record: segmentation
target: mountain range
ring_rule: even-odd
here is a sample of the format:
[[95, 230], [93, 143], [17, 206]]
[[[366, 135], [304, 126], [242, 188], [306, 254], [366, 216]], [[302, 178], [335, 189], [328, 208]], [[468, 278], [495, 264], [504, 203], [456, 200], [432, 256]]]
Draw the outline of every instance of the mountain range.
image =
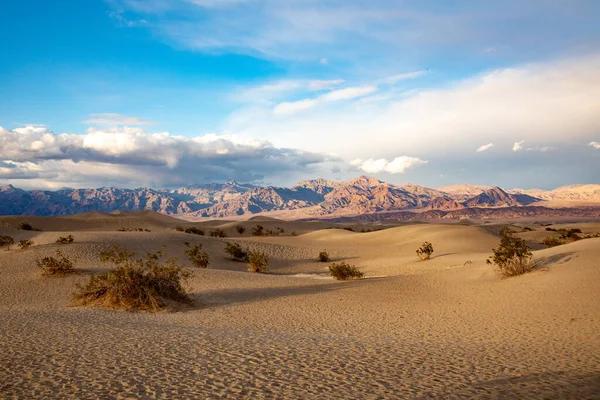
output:
[[397, 185], [387, 183], [371, 177], [362, 176], [348, 181], [336, 181], [320, 179], [302, 181], [290, 188], [270, 186], [265, 187], [239, 183], [234, 181], [193, 186], [173, 190], [144, 188], [130, 189], [108, 187], [93, 189], [32, 190], [28, 191], [16, 188], [11, 185], [0, 186], [0, 215], [65, 215], [92, 211], [111, 212], [118, 210], [150, 210], [186, 219], [247, 217], [258, 214], [272, 215], [288, 219], [334, 218], [351, 218], [361, 216], [394, 213], [414, 219], [460, 218], [464, 215], [488, 215], [489, 219], [496, 215], [514, 213], [515, 209], [522, 208], [517, 213], [525, 213], [524, 206], [535, 210], [546, 209], [548, 201], [582, 201], [600, 204], [600, 185], [572, 185], [549, 191], [516, 189], [508, 191], [498, 187], [469, 185], [457, 185], [434, 189], [411, 184]]

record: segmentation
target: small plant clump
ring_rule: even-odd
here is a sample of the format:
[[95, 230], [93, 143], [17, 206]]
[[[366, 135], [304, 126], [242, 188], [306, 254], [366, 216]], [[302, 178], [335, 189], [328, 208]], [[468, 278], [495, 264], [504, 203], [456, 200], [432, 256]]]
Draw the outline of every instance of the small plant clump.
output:
[[171, 301], [189, 304], [191, 302], [183, 286], [186, 280], [192, 276], [192, 271], [177, 264], [177, 258], [171, 258], [163, 262], [161, 260], [165, 254], [163, 250], [152, 253], [148, 253], [146, 259], [134, 259], [135, 253], [130, 253], [125, 249], [119, 246], [115, 246], [110, 250], [100, 253], [100, 259], [104, 262], [109, 262], [115, 265], [115, 269], [97, 276], [93, 275], [85, 285], [78, 284], [76, 292], [72, 296], [73, 305], [89, 305], [116, 309], [158, 311], [167, 307], [167, 302]]
[[364, 273], [359, 270], [354, 266], [352, 266], [345, 262], [341, 262], [339, 263], [334, 263], [329, 266], [329, 270], [332, 277], [333, 277], [337, 280], [341, 280], [360, 279], [364, 277]]
[[241, 225], [236, 225], [235, 230], [236, 228], [236, 230], [240, 235], [244, 235], [243, 234], [246, 230], [247, 229], [243, 226]]
[[21, 222], [18, 227], [18, 229], [23, 230], [32, 231], [33, 229], [32, 225], [26, 222]]
[[176, 226], [175, 230], [179, 232], [184, 232], [184, 228], [181, 226]]
[[74, 241], [74, 237], [71, 235], [66, 236], [68, 237], [59, 237], [56, 241], [56, 243], [63, 244], [72, 244]]
[[41, 271], [41, 276], [64, 276], [75, 272], [74, 262], [64, 256], [60, 250], [57, 250], [56, 257], [50, 256], [44, 257], [40, 259], [36, 260], [36, 264]]
[[548, 246], [549, 247], [554, 247], [565, 244], [566, 243], [565, 240], [559, 237], [546, 237], [542, 242], [542, 244], [544, 244]]
[[198, 244], [193, 247], [185, 251], [185, 253], [194, 266], [198, 268], [207, 268], [209, 264], [209, 256], [207, 252], [202, 251], [202, 244]]
[[22, 239], [24, 240], [20, 240], [17, 246], [21, 249], [23, 250], [27, 250], [28, 248], [34, 244], [33, 240], [29, 239]]
[[429, 242], [424, 242], [420, 248], [416, 250], [416, 252], [419, 257], [422, 261], [429, 260], [434, 251], [432, 244]]
[[205, 232], [204, 229], [199, 228], [195, 227], [188, 227], [190, 228], [186, 228], [184, 232], [190, 234], [194, 234], [204, 236]]
[[291, 236], [296, 236], [299, 234], [295, 231], [292, 231], [291, 234]]
[[218, 229], [214, 229], [210, 232], [210, 236], [212, 237], [216, 237], [223, 238], [227, 237], [227, 234], [221, 229], [216, 228]]
[[237, 261], [242, 261], [240, 262], [248, 261], [248, 251], [243, 249], [240, 244], [237, 243], [227, 242], [224, 251], [228, 254], [229, 254], [232, 260]]
[[9, 236], [5, 235], [0, 235], [0, 247], [2, 247], [7, 246], [6, 251], [10, 251], [10, 246], [14, 244], [15, 243], [13, 238]]
[[320, 262], [329, 262], [330, 260], [329, 254], [325, 251], [321, 251], [319, 254], [318, 258]]
[[[146, 228], [125, 228], [123, 227], [119, 229], [116, 231], [123, 232], [133, 232], [137, 231], [142, 232], [151, 232], [151, 230]], [[183, 230], [183, 229], [184, 228], [180, 229]]]
[[248, 252], [248, 271], [256, 273], [266, 273], [269, 265], [269, 258], [264, 252], [256, 250]]
[[257, 224], [257, 226], [252, 228], [252, 235], [255, 236], [263, 236], [265, 235], [264, 228], [263, 226]]
[[525, 240], [514, 236], [512, 231], [505, 227], [500, 231], [501, 239], [500, 245], [497, 249], [493, 249], [493, 254], [487, 262], [495, 264], [500, 273], [506, 277], [517, 276], [531, 271], [535, 268], [535, 264], [533, 260], [533, 255], [530, 248], [527, 244]]

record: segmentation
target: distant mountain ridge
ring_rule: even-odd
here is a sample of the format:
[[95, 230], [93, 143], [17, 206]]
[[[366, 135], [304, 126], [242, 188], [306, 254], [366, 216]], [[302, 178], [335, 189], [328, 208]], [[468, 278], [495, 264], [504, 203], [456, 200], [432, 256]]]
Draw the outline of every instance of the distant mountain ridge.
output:
[[96, 211], [102, 212], [148, 210], [185, 218], [214, 218], [241, 217], [274, 212], [285, 213], [290, 218], [330, 218], [404, 211], [417, 213], [442, 211], [446, 212], [467, 209], [504, 209], [533, 205], [543, 200], [582, 200], [600, 203], [600, 185], [572, 185], [549, 191], [516, 189], [512, 191], [506, 191], [498, 187], [467, 185], [456, 185], [439, 189], [433, 189], [411, 184], [395, 185], [367, 176], [362, 176], [348, 181], [335, 181], [320, 179], [302, 181], [290, 188], [271, 186], [264, 187], [240, 183], [234, 181], [191, 186], [173, 190], [144, 188], [128, 189], [106, 187], [95, 189], [64, 189], [53, 191], [36, 190], [26, 191], [9, 185], [0, 187], [0, 215], [64, 215]]

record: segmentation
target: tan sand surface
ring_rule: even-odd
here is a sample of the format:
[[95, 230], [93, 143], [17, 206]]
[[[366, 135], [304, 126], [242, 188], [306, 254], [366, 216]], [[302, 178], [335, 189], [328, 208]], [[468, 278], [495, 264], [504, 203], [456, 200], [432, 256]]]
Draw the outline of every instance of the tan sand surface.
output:
[[[306, 399], [345, 398], [509, 398], [600, 399], [600, 239], [588, 239], [548, 249], [543, 246], [533, 252], [541, 267], [521, 277], [501, 279], [485, 261], [499, 241], [495, 233], [500, 226], [412, 224], [369, 233], [351, 232], [313, 223], [257, 220], [242, 222], [248, 226], [278, 224], [287, 232], [302, 232], [299, 236], [255, 237], [248, 236], [222, 239], [187, 234], [173, 230], [179, 221], [151, 215], [89, 215], [59, 218], [26, 218], [43, 232], [14, 230], [23, 217], [0, 218], [0, 234], [9, 234], [17, 239], [32, 238], [36, 244], [29, 250], [0, 251], [0, 398], [195, 398], [302, 398]], [[188, 287], [195, 305], [155, 314], [67, 307], [76, 283], [111, 267], [98, 261], [98, 252], [118, 243], [141, 254], [167, 246], [169, 254], [184, 258], [185, 242], [202, 243], [212, 259], [209, 270], [197, 270]], [[229, 239], [266, 252], [272, 260], [270, 275], [249, 274], [244, 264], [226, 259], [222, 250]], [[63, 278], [41, 278], [34, 259], [58, 249], [77, 260], [78, 274]], [[320, 250], [327, 250], [334, 261], [346, 260], [366, 273], [366, 280], [339, 282], [327, 277], [327, 264], [315, 260]], [[425, 240], [432, 242], [436, 250], [431, 261], [419, 262], [414, 250]], [[56, 237], [74, 234], [75, 244], [55, 245]], [[147, 226], [152, 232], [115, 232], [121, 227], [132, 227]], [[566, 225], [594, 232], [600, 224], [572, 224]], [[214, 228], [223, 222], [213, 221], [205, 226]]]

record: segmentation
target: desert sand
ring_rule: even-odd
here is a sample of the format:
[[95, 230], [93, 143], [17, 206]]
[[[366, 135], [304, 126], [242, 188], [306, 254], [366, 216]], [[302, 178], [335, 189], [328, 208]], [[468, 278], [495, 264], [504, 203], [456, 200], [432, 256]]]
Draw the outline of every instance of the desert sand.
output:
[[[513, 398], [600, 399], [600, 239], [587, 239], [550, 249], [535, 243], [548, 234], [536, 224], [536, 231], [522, 234], [532, 245], [539, 267], [532, 273], [503, 280], [486, 261], [499, 242], [499, 224], [410, 224], [367, 233], [351, 232], [323, 222], [287, 222], [263, 218], [243, 222], [219, 221], [188, 223], [157, 214], [136, 212], [117, 215], [93, 213], [69, 217], [0, 217], [0, 234], [36, 242], [29, 250], [0, 251], [0, 398], [166, 398], [170, 399], [227, 398], [324, 398]], [[119, 311], [68, 306], [76, 284], [111, 267], [98, 261], [98, 252], [118, 243], [141, 254], [166, 246], [169, 252], [191, 267], [184, 255], [184, 242], [201, 243], [210, 255], [210, 269], [196, 270], [188, 288], [195, 304], [157, 313]], [[266, 252], [272, 260], [269, 275], [247, 273], [245, 264], [228, 260], [222, 250], [229, 239]], [[34, 260], [58, 249], [75, 259], [79, 273], [63, 278], [41, 277]], [[365, 273], [365, 279], [341, 282], [328, 277], [327, 264], [316, 261], [321, 250], [327, 250], [334, 261], [345, 260]], [[224, 229], [231, 238], [224, 239], [176, 232], [176, 225]], [[432, 242], [436, 251], [430, 261], [419, 262], [414, 250], [424, 241]], [[269, 229], [283, 228], [284, 235], [256, 238], [248, 231], [258, 223]], [[585, 232], [600, 232], [600, 223], [568, 223], [565, 227], [579, 227]], [[74, 245], [54, 244], [58, 236], [74, 235]], [[22, 231], [14, 228], [23, 220], [42, 231]], [[249, 228], [241, 238], [234, 228], [238, 223]], [[116, 232], [121, 228], [140, 228], [151, 232]]]

